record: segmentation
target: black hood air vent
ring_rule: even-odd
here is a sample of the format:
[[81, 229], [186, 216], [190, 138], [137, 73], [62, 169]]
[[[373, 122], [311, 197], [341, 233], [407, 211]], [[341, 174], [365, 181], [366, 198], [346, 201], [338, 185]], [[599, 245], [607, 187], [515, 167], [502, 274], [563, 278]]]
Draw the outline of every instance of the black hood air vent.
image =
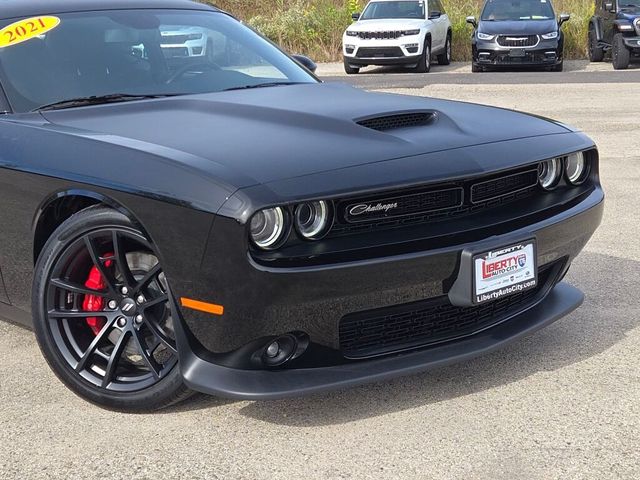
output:
[[379, 131], [385, 131], [397, 129], [425, 126], [429, 124], [434, 120], [436, 116], [435, 112], [414, 112], [410, 113], [388, 115], [377, 117], [364, 119], [356, 122], [364, 127]]

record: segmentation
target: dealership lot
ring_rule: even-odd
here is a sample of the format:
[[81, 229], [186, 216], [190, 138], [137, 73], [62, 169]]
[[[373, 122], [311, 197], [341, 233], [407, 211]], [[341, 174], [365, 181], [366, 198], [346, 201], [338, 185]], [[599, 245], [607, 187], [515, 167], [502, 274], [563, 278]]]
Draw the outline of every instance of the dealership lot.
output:
[[640, 121], [637, 108], [640, 103], [640, 68], [614, 73], [610, 64], [590, 66], [574, 61], [564, 73], [471, 74], [468, 65], [435, 68], [429, 76], [390, 72], [344, 77], [335, 65], [321, 65], [320, 75], [390, 92], [456, 99], [513, 108], [555, 118], [585, 130], [600, 146], [602, 180], [608, 195], [604, 224], [571, 269], [568, 279], [587, 293], [586, 303], [579, 311], [538, 333], [489, 356], [425, 374], [336, 393], [275, 402], [236, 402], [199, 396], [178, 407], [153, 415], [132, 416], [108, 412], [91, 406], [63, 387], [45, 365], [30, 331], [0, 322], [0, 473], [0, 478], [271, 478], [281, 477], [334, 478], [640, 478], [640, 246], [637, 239], [640, 235]]

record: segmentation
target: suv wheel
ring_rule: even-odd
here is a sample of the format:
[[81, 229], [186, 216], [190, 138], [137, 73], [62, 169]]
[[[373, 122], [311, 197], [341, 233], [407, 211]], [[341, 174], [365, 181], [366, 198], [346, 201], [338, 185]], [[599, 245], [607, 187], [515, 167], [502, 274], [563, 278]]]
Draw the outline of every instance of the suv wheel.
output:
[[153, 246], [136, 225], [120, 212], [101, 207], [91, 207], [72, 216], [55, 231], [47, 242], [36, 264], [33, 289], [33, 320], [35, 334], [43, 354], [55, 374], [76, 394], [96, 404], [111, 409], [130, 412], [153, 411], [181, 401], [191, 394], [184, 384], [179, 369], [173, 326], [170, 291], [157, 254]]
[[426, 39], [424, 46], [423, 53], [415, 69], [418, 73], [429, 73], [431, 66], [431, 43], [430, 39]]
[[447, 36], [444, 52], [437, 57], [439, 65], [448, 65], [451, 63], [452, 53], [452, 47], [451, 36], [450, 32]]
[[629, 65], [630, 61], [630, 52], [624, 43], [623, 35], [621, 33], [617, 33], [614, 37], [613, 42], [612, 57], [612, 61], [614, 69], [619, 70], [627, 69]]
[[598, 42], [596, 32], [592, 25], [589, 29], [588, 37], [589, 57], [590, 62], [602, 62], [604, 58], [604, 50], [602, 47], [598, 47]]
[[346, 74], [350, 75], [354, 74], [358, 74], [360, 70], [360, 68], [354, 67], [351, 66], [348, 62], [346, 58], [343, 61], [344, 65], [344, 69], [346, 73]]

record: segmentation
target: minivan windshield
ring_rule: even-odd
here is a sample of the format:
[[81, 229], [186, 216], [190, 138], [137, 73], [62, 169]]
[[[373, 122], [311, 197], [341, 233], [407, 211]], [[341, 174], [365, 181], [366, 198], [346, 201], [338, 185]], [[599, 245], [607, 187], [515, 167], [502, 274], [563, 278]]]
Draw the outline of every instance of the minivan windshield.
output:
[[550, 20], [555, 18], [554, 10], [549, 0], [487, 0], [481, 16], [481, 21], [518, 21], [541, 20]]
[[[14, 112], [27, 112], [47, 105], [65, 108], [95, 103], [123, 101], [154, 97], [216, 92], [227, 90], [317, 82], [315, 77], [262, 37], [229, 16], [220, 12], [189, 10], [113, 10], [52, 15], [24, 19], [0, 20], [0, 31], [7, 39], [0, 47], [0, 81]], [[84, 98], [85, 103], [73, 101]]]
[[387, 19], [425, 19], [425, 1], [388, 1], [380, 2], [372, 1], [367, 7], [360, 18], [362, 20]]

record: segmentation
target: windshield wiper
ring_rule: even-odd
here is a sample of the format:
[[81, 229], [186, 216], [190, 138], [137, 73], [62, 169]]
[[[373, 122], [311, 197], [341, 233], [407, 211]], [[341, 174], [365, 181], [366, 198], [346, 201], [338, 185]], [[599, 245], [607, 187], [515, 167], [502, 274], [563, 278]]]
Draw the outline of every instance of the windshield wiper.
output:
[[243, 90], [245, 89], [266, 88], [270, 87], [283, 86], [296, 85], [306, 83], [304, 82], [266, 82], [264, 83], [254, 84], [236, 87], [233, 87], [222, 90], [224, 91]]
[[42, 111], [63, 109], [77, 107], [132, 101], [148, 99], [171, 97], [181, 95], [179, 94], [126, 94], [119, 93], [115, 94], [96, 96], [81, 97], [59, 101], [37, 107], [33, 112]]

